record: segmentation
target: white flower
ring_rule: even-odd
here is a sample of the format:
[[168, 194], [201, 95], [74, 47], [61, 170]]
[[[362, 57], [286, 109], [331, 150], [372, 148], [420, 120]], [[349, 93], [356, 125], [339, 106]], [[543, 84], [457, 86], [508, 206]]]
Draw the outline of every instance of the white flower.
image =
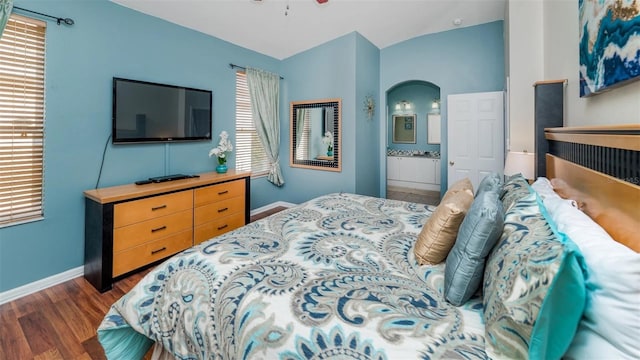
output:
[[229, 137], [227, 131], [222, 131], [219, 136], [220, 136], [220, 140], [218, 146], [210, 150], [209, 157], [216, 156], [220, 164], [224, 164], [226, 161], [226, 154], [233, 151], [233, 146], [231, 142], [228, 138]]
[[330, 150], [333, 146], [333, 135], [331, 132], [327, 131], [322, 139], [323, 144], [327, 145]]
[[209, 157], [216, 156], [220, 153], [220, 149], [218, 148], [215, 148], [211, 149], [209, 153]]

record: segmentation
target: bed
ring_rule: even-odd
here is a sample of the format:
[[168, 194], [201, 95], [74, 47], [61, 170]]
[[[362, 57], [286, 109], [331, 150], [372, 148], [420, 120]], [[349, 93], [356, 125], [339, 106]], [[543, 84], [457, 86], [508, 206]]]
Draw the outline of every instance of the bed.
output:
[[[530, 186], [520, 175], [502, 181], [501, 176], [489, 176], [473, 191], [462, 180], [447, 191], [439, 207], [342, 193], [324, 195], [208, 241], [168, 259], [147, 274], [138, 285], [112, 306], [97, 331], [108, 359], [141, 358], [152, 350], [152, 358], [207, 359], [383, 359], [584, 358], [584, 354], [612, 354], [619, 358], [633, 358], [640, 353], [636, 341], [640, 333], [640, 305], [634, 295], [640, 294], [640, 275], [637, 238], [619, 229], [625, 245], [601, 240], [620, 227], [601, 215], [612, 207], [625, 216], [623, 230], [637, 225], [640, 188], [624, 169], [625, 181], [588, 169], [604, 179], [596, 192], [590, 190], [592, 176], [576, 178], [575, 163], [550, 154], [548, 176]], [[602, 199], [603, 187], [620, 186], [626, 198], [613, 204]], [[623, 162], [637, 168], [639, 149], [635, 148]], [[561, 139], [550, 130], [548, 137], [551, 143], [566, 141], [564, 132]], [[603, 248], [612, 251], [612, 259], [598, 257]], [[621, 132], [637, 137], [640, 129], [632, 127]], [[612, 275], [608, 261], [615, 261], [619, 267]], [[585, 213], [601, 220], [601, 226]], [[638, 142], [630, 141], [628, 147], [637, 147]], [[617, 287], [617, 276], [623, 284]]]

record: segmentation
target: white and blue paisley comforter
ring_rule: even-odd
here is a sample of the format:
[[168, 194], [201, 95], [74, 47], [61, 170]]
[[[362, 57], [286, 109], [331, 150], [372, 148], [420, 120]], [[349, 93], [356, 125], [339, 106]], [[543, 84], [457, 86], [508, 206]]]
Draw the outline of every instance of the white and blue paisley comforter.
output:
[[108, 358], [139, 358], [155, 343], [154, 356], [158, 358], [201, 359], [419, 359], [485, 358], [481, 299], [475, 298], [459, 309], [445, 302], [442, 295], [444, 266], [419, 266], [414, 258], [413, 247], [421, 228], [434, 209], [430, 206], [349, 194], [329, 194], [210, 240], [173, 257], [155, 268], [128, 293], [113, 305], [97, 331]]

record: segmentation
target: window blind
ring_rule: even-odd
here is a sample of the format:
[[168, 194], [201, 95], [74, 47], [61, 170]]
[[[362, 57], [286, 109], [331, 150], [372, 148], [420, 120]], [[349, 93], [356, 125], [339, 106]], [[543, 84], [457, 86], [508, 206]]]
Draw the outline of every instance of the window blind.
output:
[[236, 169], [239, 171], [252, 171], [252, 177], [266, 175], [270, 167], [270, 162], [257, 134], [252, 116], [251, 103], [247, 82], [246, 74], [242, 72], [236, 72]]
[[311, 136], [311, 125], [310, 127], [311, 120], [310, 113], [309, 109], [305, 109], [307, 110], [303, 112], [304, 116], [303, 128], [302, 130], [303, 132], [301, 138], [300, 136], [300, 141], [296, 150], [296, 160], [306, 160], [310, 159], [309, 152], [309, 146], [310, 148], [309, 140]]
[[0, 227], [43, 217], [43, 154], [44, 132], [44, 68], [46, 23], [13, 14], [8, 21], [0, 40]]

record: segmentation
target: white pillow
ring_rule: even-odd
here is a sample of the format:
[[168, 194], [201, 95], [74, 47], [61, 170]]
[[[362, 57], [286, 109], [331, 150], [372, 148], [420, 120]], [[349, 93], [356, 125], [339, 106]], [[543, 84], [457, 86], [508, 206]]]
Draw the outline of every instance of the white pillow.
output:
[[570, 200], [564, 200], [560, 198], [546, 197], [543, 202], [559, 231], [567, 235], [580, 248], [588, 268], [588, 275], [586, 280], [587, 292], [587, 304], [584, 314], [572, 343], [564, 357], [571, 359], [640, 359], [640, 254], [613, 240], [603, 229], [584, 213], [572, 205]]
[[553, 189], [551, 182], [547, 178], [543, 177], [539, 177], [531, 186], [538, 194], [540, 198], [544, 200], [548, 198], [561, 198]]

